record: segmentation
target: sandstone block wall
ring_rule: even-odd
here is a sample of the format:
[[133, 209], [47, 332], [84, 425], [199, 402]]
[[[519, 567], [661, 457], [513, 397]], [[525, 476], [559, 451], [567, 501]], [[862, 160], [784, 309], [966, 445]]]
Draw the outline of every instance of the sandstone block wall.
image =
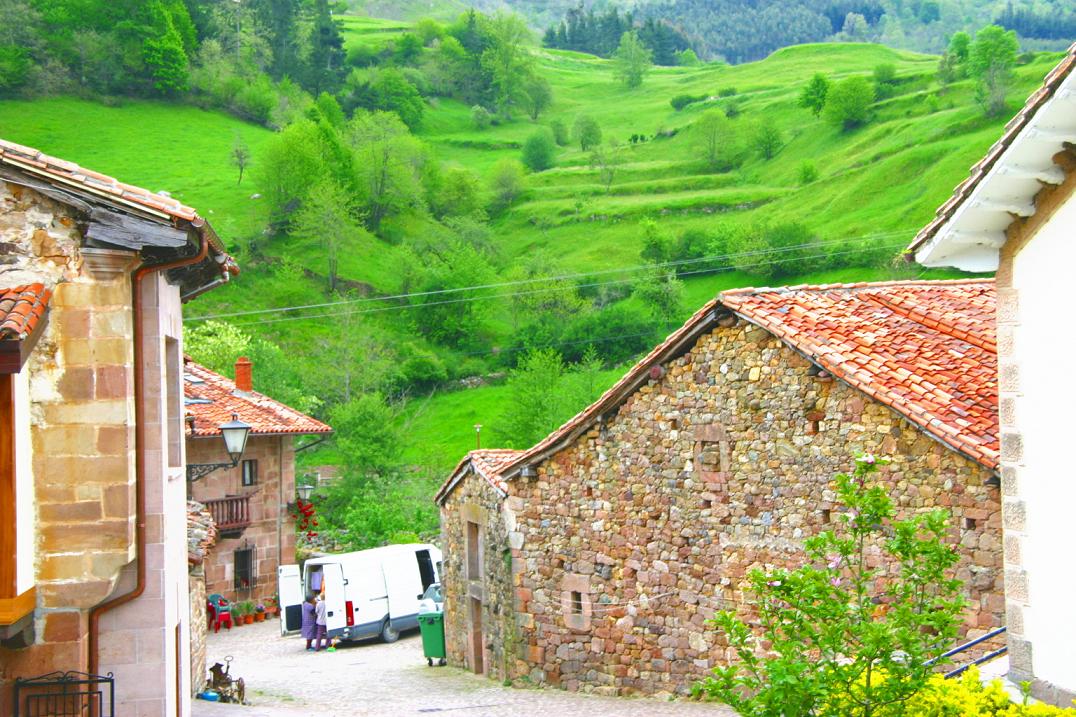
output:
[[[751, 567], [797, 566], [803, 539], [831, 526], [838, 510], [830, 483], [836, 473], [849, 470], [854, 455], [867, 451], [894, 459], [883, 477], [902, 515], [940, 506], [952, 511], [951, 536], [961, 555], [958, 576], [965, 581], [971, 605], [965, 624], [970, 635], [1004, 623], [999, 493], [983, 484], [993, 473], [936, 442], [891, 410], [836, 380], [812, 377], [809, 362], [764, 330], [742, 322], [703, 336], [690, 353], [668, 363], [665, 376], [642, 387], [606, 422], [538, 466], [535, 479], [516, 478], [508, 487], [519, 508], [514, 543], [515, 620], [501, 619], [519, 630], [516, 675], [570, 689], [608, 693], [682, 693], [730, 655], [706, 622], [719, 609], [745, 607], [741, 584]], [[458, 509], [472, 488], [460, 486], [444, 508], [446, 555], [459, 551]], [[462, 623], [457, 615], [446, 622], [452, 644], [464, 640]], [[472, 475], [466, 485], [484, 482]]]
[[207, 593], [203, 565], [191, 566], [189, 577], [190, 597], [190, 657], [191, 695], [196, 694], [204, 689], [207, 682], [207, 645], [208, 625], [206, 605]]
[[[294, 449], [292, 437], [250, 436], [243, 458], [257, 460], [259, 481], [253, 486], [241, 486], [241, 467], [217, 470], [194, 484], [193, 497], [201, 502], [236, 495], [250, 495], [250, 525], [237, 536], [221, 535], [205, 560], [205, 581], [208, 594], [219, 593], [233, 599], [263, 602], [277, 593], [277, 565], [295, 563], [295, 522], [285, 508], [286, 504], [295, 500]], [[187, 460], [192, 463], [207, 463], [228, 461], [221, 438], [187, 439]], [[246, 547], [255, 548], [256, 582], [247, 590], [236, 590], [234, 576], [234, 551]]]

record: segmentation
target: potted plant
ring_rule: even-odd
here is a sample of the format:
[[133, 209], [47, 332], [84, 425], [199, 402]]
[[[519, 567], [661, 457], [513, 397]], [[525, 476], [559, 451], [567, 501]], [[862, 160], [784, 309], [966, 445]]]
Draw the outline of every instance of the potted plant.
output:
[[254, 609], [254, 618], [256, 622], [261, 622], [265, 620], [266, 607], [263, 603], [258, 603]]
[[265, 604], [265, 611], [267, 618], [271, 619], [277, 616], [279, 609], [278, 603], [276, 597], [274, 596], [266, 599]]
[[249, 601], [245, 601], [246, 606], [244, 616], [244, 620], [245, 624], [253, 624], [255, 617], [254, 605], [252, 601], [248, 600]]
[[244, 604], [241, 602], [233, 601], [231, 604], [231, 611], [233, 626], [242, 626], [244, 623]]

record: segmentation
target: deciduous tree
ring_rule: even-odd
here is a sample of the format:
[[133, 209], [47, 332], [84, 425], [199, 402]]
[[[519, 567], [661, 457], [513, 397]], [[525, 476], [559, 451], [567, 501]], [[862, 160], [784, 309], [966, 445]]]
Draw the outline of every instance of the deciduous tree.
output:
[[826, 119], [832, 124], [846, 131], [866, 123], [870, 115], [870, 108], [875, 98], [874, 86], [864, 76], [852, 76], [837, 83], [828, 91], [824, 112]]
[[553, 98], [552, 86], [545, 78], [533, 73], [524, 83], [521, 97], [523, 106], [532, 120], [537, 120], [540, 114], [546, 110], [552, 104]]
[[579, 144], [582, 151], [586, 151], [600, 143], [602, 139], [602, 131], [600, 126], [595, 119], [587, 115], [581, 115], [576, 118], [573, 128], [573, 135], [575, 139]]
[[620, 43], [612, 57], [615, 77], [630, 89], [638, 88], [642, 83], [645, 75], [653, 65], [653, 53], [640, 39], [637, 31], [631, 30], [621, 36]]
[[817, 117], [821, 115], [826, 102], [828, 92], [830, 88], [830, 82], [824, 74], [820, 73], [816, 73], [801, 92], [799, 102], [801, 106], [807, 108]]
[[1012, 83], [1012, 72], [1019, 49], [1019, 44], [1014, 31], [1006, 31], [995, 24], [978, 30], [969, 50], [968, 59], [969, 74], [977, 80], [976, 98], [988, 116], [998, 115], [1004, 111], [1006, 95]]

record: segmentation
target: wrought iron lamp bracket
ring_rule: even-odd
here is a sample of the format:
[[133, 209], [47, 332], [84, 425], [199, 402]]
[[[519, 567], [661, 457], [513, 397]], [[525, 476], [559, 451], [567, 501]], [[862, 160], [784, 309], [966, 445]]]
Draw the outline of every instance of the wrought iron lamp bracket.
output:
[[233, 468], [238, 464], [238, 460], [229, 462], [204, 464], [187, 464], [186, 469], [186, 477], [189, 482], [195, 481], [211, 473], [216, 470], [224, 468]]

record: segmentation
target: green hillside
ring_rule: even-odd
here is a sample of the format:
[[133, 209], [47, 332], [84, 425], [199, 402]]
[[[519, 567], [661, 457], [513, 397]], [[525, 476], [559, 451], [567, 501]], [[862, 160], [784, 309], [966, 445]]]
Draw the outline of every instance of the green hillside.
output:
[[[450, 99], [430, 99], [418, 136], [437, 160], [471, 169], [486, 181], [498, 160], [519, 157], [521, 143], [537, 129], [557, 120], [570, 126], [581, 113], [595, 117], [607, 139], [621, 142], [621, 160], [608, 191], [578, 145], [559, 148], [555, 168], [527, 177], [525, 192], [509, 210], [492, 216], [488, 227], [500, 282], [538, 255], [549, 259], [558, 273], [578, 276], [574, 283], [629, 287], [640, 275], [641, 221], [652, 218], [667, 233], [760, 221], [804, 223], [814, 234], [831, 267], [781, 278], [782, 283], [865, 280], [909, 275], [911, 267], [878, 259], [897, 255], [1001, 131], [1007, 118], [984, 119], [966, 79], [941, 94], [933, 77], [937, 59], [873, 45], [831, 44], [787, 48], [761, 62], [742, 65], [653, 69], [640, 89], [627, 91], [613, 79], [608, 61], [569, 52], [539, 51], [536, 71], [551, 82], [555, 103], [535, 122], [522, 117], [481, 130], [474, 128], [469, 107]], [[261, 232], [266, 216], [258, 198], [261, 150], [273, 133], [230, 117], [185, 106], [133, 100], [112, 106], [62, 98], [0, 102], [0, 136], [48, 151], [156, 190], [164, 189], [208, 215], [242, 260], [244, 273], [230, 285], [199, 298], [187, 311], [192, 317], [326, 302], [324, 255], [318, 239], [266, 239]], [[447, 368], [447, 380], [440, 389], [416, 391], [396, 421], [406, 434], [408, 459], [445, 466], [472, 445], [474, 422], [493, 427], [506, 409], [507, 393], [501, 385], [452, 392], [453, 380], [510, 366], [517, 322], [505, 288], [482, 300], [492, 307], [483, 334], [470, 349], [448, 349], [422, 339], [410, 324], [416, 312], [394, 301], [359, 305], [366, 313], [348, 330], [341, 310], [324, 309], [299, 322], [272, 313], [229, 318], [237, 325], [280, 346], [300, 371], [311, 372], [327, 359], [322, 349], [344, 330], [373, 335], [390, 344], [435, 352]], [[800, 88], [817, 71], [836, 79], [869, 72], [881, 62], [895, 65], [899, 82], [892, 97], [876, 104], [871, 122], [856, 131], [841, 132], [797, 105]], [[346, 287], [375, 296], [405, 289], [404, 259], [412, 237], [437, 236], [441, 226], [417, 216], [391, 221], [382, 240], [371, 236], [342, 254], [338, 270]], [[716, 174], [705, 167], [690, 126], [709, 108], [727, 109], [734, 102], [740, 115], [731, 121], [747, 141], [762, 122], [772, 123], [782, 134], [783, 146], [769, 161], [752, 152], [739, 169]], [[676, 323], [721, 289], [763, 283], [765, 279], [727, 267], [702, 275], [687, 275]], [[1041, 54], [1017, 69], [1009, 106], [1013, 111], [1057, 61], [1056, 54]], [[347, 18], [346, 43], [381, 42], [408, 27], [400, 22]], [[253, 162], [241, 186], [228, 155], [238, 135], [252, 148]], [[678, 93], [710, 97], [676, 112], [668, 101]], [[817, 167], [818, 179], [804, 185], [799, 177], [805, 160]], [[590, 335], [597, 349], [616, 336]], [[645, 143], [627, 144], [632, 134], [646, 136]], [[629, 305], [636, 299], [619, 294], [611, 299]], [[610, 384], [619, 373], [615, 366], [605, 376]]]

